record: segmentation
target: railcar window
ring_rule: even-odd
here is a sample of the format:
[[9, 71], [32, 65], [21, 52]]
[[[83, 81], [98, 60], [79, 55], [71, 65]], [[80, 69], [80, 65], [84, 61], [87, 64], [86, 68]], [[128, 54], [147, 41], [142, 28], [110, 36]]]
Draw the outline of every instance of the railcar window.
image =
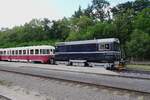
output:
[[53, 51], [54, 50], [50, 49], [50, 52], [53, 53]]
[[47, 49], [43, 49], [43, 54], [48, 54], [49, 50]]
[[43, 50], [43, 54], [46, 54], [46, 50], [44, 48]]
[[30, 54], [34, 54], [34, 50], [32, 50], [34, 49], [30, 50]]
[[37, 48], [35, 51], [35, 54], [39, 54], [39, 50]]
[[40, 50], [40, 54], [43, 54], [43, 50], [41, 48]]
[[12, 54], [13, 56], [15, 54], [13, 49]]
[[25, 55], [26, 54], [26, 50], [23, 50], [23, 54]]
[[50, 50], [48, 48], [47, 50], [47, 54], [50, 54]]
[[23, 50], [23, 54], [25, 55], [26, 54], [26, 50]]
[[16, 50], [16, 55], [18, 55], [18, 50]]
[[22, 50], [19, 50], [19, 54], [21, 55], [22, 54]]

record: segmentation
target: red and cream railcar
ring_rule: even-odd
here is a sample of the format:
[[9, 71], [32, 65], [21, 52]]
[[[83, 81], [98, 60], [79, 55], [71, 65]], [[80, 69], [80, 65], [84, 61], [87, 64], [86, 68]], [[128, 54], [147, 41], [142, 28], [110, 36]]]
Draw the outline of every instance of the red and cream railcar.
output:
[[8, 48], [4, 49], [0, 49], [0, 60], [5, 61], [17, 61], [30, 62], [34, 62], [49, 63], [53, 63], [54, 59], [53, 61], [54, 57], [54, 49], [56, 49], [52, 46], [44, 45], [40, 46], [34, 46], [24, 47]]

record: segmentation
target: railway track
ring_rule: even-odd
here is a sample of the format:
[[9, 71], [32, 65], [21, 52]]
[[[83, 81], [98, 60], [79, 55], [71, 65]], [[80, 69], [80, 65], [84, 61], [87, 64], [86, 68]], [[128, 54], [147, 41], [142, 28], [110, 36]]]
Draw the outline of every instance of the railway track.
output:
[[140, 79], [150, 80], [150, 72], [146, 71], [132, 70], [131, 70], [128, 69], [124, 70], [120, 72], [114, 71], [118, 73], [119, 73], [121, 77], [125, 77], [129, 78]]
[[[49, 78], [62, 80], [69, 81], [77, 82], [92, 85], [103, 86], [108, 87], [120, 89], [131, 91], [133, 91], [143, 93], [150, 93], [150, 78], [137, 77], [131, 76], [115, 75], [97, 74], [88, 73], [78, 72], [71, 71], [57, 70], [53, 70], [33, 68], [23, 68], [25, 67], [18, 68], [8, 67], [4, 66], [6, 67], [0, 67], [0, 71], [4, 71], [9, 72], [20, 74], [28, 75], [32, 76], [39, 77]], [[140, 85], [148, 86], [143, 88], [144, 87]]]
[[150, 71], [146, 71], [138, 70], [128, 69], [126, 69], [122, 72], [127, 73], [131, 74], [129, 73], [133, 74], [131, 73], [139, 74], [143, 74], [150, 75]]

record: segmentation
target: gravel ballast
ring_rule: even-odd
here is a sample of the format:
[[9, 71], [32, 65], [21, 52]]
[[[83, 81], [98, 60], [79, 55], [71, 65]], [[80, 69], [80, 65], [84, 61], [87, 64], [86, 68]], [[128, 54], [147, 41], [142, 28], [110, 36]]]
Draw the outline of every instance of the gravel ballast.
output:
[[[43, 78], [39, 77], [35, 77], [26, 75], [21, 75], [19, 74], [6, 72], [0, 71], [0, 81], [5, 81], [6, 83], [10, 83], [5, 86], [6, 87], [11, 88], [16, 87], [21, 88], [17, 90], [20, 91], [20, 89], [27, 92], [26, 93], [27, 97], [29, 95], [42, 97], [42, 98], [38, 100], [149, 100], [150, 96], [150, 94], [146, 94], [128, 91], [109, 88], [98, 86], [90, 86], [86, 84], [71, 82], [59, 80]], [[0, 84], [1, 85], [6, 85], [4, 84]], [[32, 99], [27, 99], [30, 100], [34, 100]], [[0, 92], [2, 91], [1, 89]], [[34, 94], [33, 92], [34, 90]], [[44, 95], [44, 99], [43, 97]]]

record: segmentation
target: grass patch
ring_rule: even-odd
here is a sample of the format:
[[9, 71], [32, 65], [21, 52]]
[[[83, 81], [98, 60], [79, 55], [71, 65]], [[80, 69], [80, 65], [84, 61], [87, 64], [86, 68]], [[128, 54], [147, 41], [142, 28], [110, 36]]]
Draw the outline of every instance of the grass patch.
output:
[[127, 69], [137, 70], [146, 71], [150, 71], [150, 65], [127, 65]]

